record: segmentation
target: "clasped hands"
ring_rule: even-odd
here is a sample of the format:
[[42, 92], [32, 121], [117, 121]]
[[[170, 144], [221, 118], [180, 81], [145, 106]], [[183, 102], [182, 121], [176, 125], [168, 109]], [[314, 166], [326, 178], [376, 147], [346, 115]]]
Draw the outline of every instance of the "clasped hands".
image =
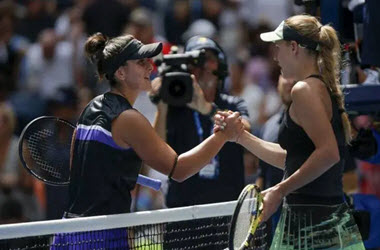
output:
[[237, 142], [244, 131], [244, 125], [242, 121], [242, 117], [241, 117], [239, 112], [235, 112], [228, 110], [230, 111], [218, 111], [216, 115], [214, 117], [214, 126], [213, 130], [214, 134], [219, 132], [224, 134], [228, 139], [228, 141]]

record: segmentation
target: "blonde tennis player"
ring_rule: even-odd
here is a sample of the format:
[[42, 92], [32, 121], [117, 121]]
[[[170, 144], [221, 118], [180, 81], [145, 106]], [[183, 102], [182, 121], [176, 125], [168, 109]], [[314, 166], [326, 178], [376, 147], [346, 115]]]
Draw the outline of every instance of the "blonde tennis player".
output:
[[[342, 175], [344, 160], [344, 148], [350, 140], [350, 125], [344, 107], [343, 97], [339, 87], [340, 61], [340, 44], [335, 30], [330, 25], [323, 25], [314, 17], [307, 15], [297, 15], [287, 19], [278, 26], [275, 31], [261, 34], [261, 40], [275, 43], [276, 50], [275, 59], [281, 68], [282, 74], [285, 78], [292, 78], [297, 80], [291, 91], [291, 103], [287, 109], [279, 131], [278, 144], [264, 141], [245, 131], [239, 138], [237, 142], [242, 145], [265, 162], [284, 170], [284, 177], [282, 182], [271, 188], [264, 191], [264, 202], [263, 219], [267, 220], [283, 203], [282, 213], [272, 242], [271, 249], [364, 249], [358, 228], [343, 198]], [[216, 131], [223, 120], [230, 113], [222, 111], [216, 120]]]

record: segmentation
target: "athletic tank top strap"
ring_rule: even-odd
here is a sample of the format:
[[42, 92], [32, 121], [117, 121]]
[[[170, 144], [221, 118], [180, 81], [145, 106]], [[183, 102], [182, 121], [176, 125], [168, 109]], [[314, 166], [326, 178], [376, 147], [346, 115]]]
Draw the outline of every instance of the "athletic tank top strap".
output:
[[[321, 75], [316, 74], [312, 74], [308, 76], [304, 79], [312, 78], [316, 78], [323, 82], [325, 81], [323, 80]], [[333, 97], [331, 88], [326, 85], [327, 90], [331, 97]], [[333, 99], [335, 100], [335, 96]]]
[[[316, 78], [322, 81], [323, 82], [324, 82], [321, 76], [321, 75], [316, 74], [312, 74], [308, 76], [303, 80], [310, 78]], [[328, 87], [327, 89], [331, 97], [331, 91]], [[290, 105], [288, 105], [288, 108], [287, 106], [286, 111], [288, 111], [290, 107]], [[292, 104], [292, 101], [291, 102]]]
[[[321, 75], [313, 74], [311, 75], [310, 75], [304, 79], [315, 77], [313, 78], [317, 78], [323, 82], [324, 82]], [[330, 96], [335, 103], [336, 101], [336, 99], [337, 98], [333, 97], [331, 89], [327, 87], [327, 91], [329, 92]], [[347, 110], [338, 107], [338, 111], [340, 115], [341, 114], [345, 112]]]
[[322, 81], [323, 81], [321, 75], [316, 74], [312, 74], [308, 76], [304, 79], [313, 78], [317, 78]]

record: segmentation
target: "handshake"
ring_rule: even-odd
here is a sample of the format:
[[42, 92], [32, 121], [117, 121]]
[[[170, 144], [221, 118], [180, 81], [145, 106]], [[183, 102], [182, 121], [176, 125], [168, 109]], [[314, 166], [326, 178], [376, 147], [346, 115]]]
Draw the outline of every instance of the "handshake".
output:
[[242, 121], [242, 117], [241, 117], [239, 112], [225, 111], [219, 111], [215, 114], [214, 119], [214, 126], [213, 131], [216, 135], [216, 133], [221, 133], [225, 136], [227, 141], [236, 142], [237, 144], [241, 136], [244, 131], [244, 125]]

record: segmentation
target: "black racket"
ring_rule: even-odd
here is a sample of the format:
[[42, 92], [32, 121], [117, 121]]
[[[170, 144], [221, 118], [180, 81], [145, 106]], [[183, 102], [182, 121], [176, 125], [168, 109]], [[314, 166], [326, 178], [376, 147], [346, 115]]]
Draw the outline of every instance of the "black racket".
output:
[[237, 204], [235, 208], [230, 227], [229, 236], [229, 250], [244, 249], [266, 249], [266, 245], [265, 238], [266, 235], [265, 230], [265, 224], [260, 226], [262, 210], [263, 208], [263, 196], [261, 195], [259, 187], [252, 184], [248, 184], [243, 190], [239, 196]]
[[[28, 124], [22, 131], [19, 142], [19, 156], [23, 166], [30, 174], [47, 184], [51, 185], [60, 186], [68, 185], [70, 181], [70, 153], [73, 134], [76, 127], [68, 121], [52, 116], [44, 116], [35, 119]], [[137, 181], [138, 184], [146, 186], [159, 191], [162, 182], [139, 174]]]

